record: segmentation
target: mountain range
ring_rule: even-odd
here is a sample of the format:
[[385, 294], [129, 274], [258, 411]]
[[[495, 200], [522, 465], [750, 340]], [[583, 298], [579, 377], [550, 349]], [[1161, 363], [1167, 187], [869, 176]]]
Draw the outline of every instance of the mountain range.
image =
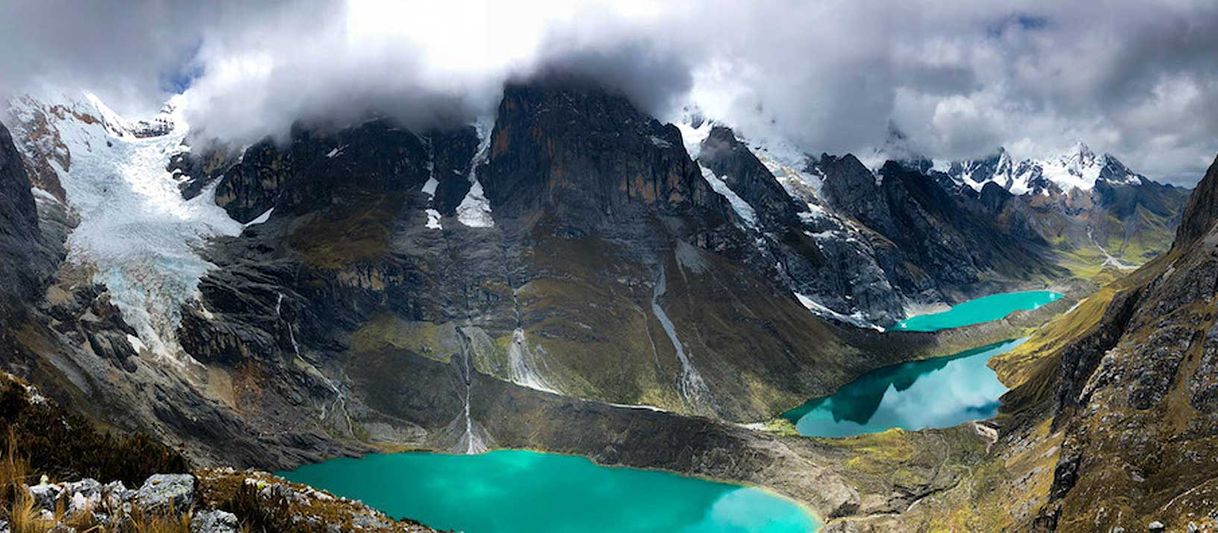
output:
[[[501, 446], [587, 455], [600, 463], [667, 469], [773, 487], [844, 523], [870, 515], [915, 521], [955, 500], [914, 508], [925, 496], [942, 493], [961, 498], [961, 473], [921, 470], [897, 490], [850, 467], [874, 458], [871, 450], [754, 429], [808, 398], [826, 395], [868, 370], [1009, 338], [1108, 284], [1074, 310], [1101, 314], [1010, 374], [1014, 391], [996, 456], [968, 458], [980, 465], [1054, 439], [1053, 491], [1026, 523], [1061, 526], [1093, 510], [1074, 495], [1104, 487], [1110, 467], [1087, 461], [1135, 430], [1188, 431], [1186, 442], [1136, 443], [1115, 454], [1135, 465], [1153, 451], [1168, 451], [1177, 466], [1140, 465], [1139, 476], [1167, 486], [1187, 459], [1196, 463], [1212, 426], [1202, 414], [1210, 381], [1204, 336], [1212, 317], [1212, 175], [1193, 192], [1157, 183], [1082, 145], [1062, 157], [1015, 163], [1006, 152], [940, 167], [904, 147], [898, 131], [880, 151], [886, 160], [873, 170], [852, 154], [812, 156], [783, 142], [757, 142], [693, 111], [677, 124], [663, 124], [611, 90], [544, 79], [508, 84], [494, 116], [458, 128], [412, 131], [384, 115], [338, 128], [299, 122], [288, 137], [235, 148], [194, 136], [174, 100], [150, 121], [127, 121], [91, 95], [52, 94], [13, 100], [11, 130], [0, 127], [0, 262], [10, 279], [0, 290], [0, 362], [54, 400], [101, 426], [150, 435], [194, 464], [285, 468], [334, 456], [407, 449], [477, 452]], [[917, 311], [999, 291], [1050, 287], [1068, 295], [1060, 304], [997, 323], [936, 333], [902, 332], [892, 327]], [[1127, 402], [1128, 430], [1109, 436], [1093, 430], [1106, 420], [1088, 405]], [[949, 451], [969, 430], [899, 436], [921, 450]], [[1190, 359], [1139, 356], [1141, 342]], [[1123, 503], [1143, 516], [1157, 499]]]

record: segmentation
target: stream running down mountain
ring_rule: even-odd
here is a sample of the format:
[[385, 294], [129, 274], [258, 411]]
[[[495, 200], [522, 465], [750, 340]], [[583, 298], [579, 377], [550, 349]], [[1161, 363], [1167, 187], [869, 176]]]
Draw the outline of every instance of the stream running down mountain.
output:
[[413, 518], [431, 527], [476, 533], [607, 531], [628, 532], [742, 532], [787, 533], [816, 531], [821, 525], [810, 513], [793, 501], [763, 490], [687, 477], [665, 472], [600, 466], [583, 457], [518, 450], [499, 450], [477, 455], [458, 455], [423, 452], [371, 455], [358, 459], [340, 458], [281, 473], [286, 478], [359, 500], [392, 516]]

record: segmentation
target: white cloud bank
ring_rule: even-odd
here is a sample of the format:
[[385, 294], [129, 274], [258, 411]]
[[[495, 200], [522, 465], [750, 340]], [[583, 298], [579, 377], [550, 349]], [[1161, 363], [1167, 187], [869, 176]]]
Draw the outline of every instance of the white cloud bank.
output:
[[953, 2], [944, 0], [700, 1], [568, 1], [510, 2], [486, 0], [328, 2], [299, 0], [262, 4], [147, 2], [140, 4], [51, 0], [5, 3], [0, 10], [0, 90], [18, 91], [35, 80], [90, 88], [126, 112], [149, 112], [174, 89], [175, 80], [197, 74], [186, 94], [187, 112], [197, 130], [235, 142], [285, 132], [297, 119], [346, 122], [372, 111], [390, 112], [413, 127], [467, 121], [494, 108], [504, 80], [543, 73], [572, 73], [614, 86], [656, 115], [672, 116], [689, 101], [745, 132], [779, 132], [811, 152], [863, 152], [883, 142], [889, 120], [895, 121], [933, 158], [975, 157], [1003, 144], [1017, 156], [1042, 156], [1061, 151], [1080, 139], [1154, 177], [1190, 184], [1218, 152], [1218, 3], [1205, 0], [1160, 0]]

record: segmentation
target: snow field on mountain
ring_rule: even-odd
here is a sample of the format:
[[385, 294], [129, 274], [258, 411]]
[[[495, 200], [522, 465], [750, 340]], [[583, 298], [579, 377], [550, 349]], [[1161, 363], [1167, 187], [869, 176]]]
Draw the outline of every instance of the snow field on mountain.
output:
[[[67, 239], [68, 261], [93, 267], [94, 281], [107, 285], [113, 303], [122, 311], [124, 319], [136, 329], [140, 341], [152, 351], [166, 356], [184, 357], [174, 335], [180, 321], [180, 306], [198, 294], [198, 282], [211, 265], [198, 254], [208, 237], [239, 234], [243, 226], [215, 204], [213, 187], [190, 200], [182, 199], [177, 182], [165, 168], [172, 156], [189, 148], [181, 144], [188, 129], [172, 102], [157, 120], [174, 125], [167, 135], [136, 138], [134, 126], [87, 93], [83, 100], [68, 96], [52, 101], [46, 101], [18, 112], [19, 121], [42, 113], [70, 153], [69, 169], [51, 161], [65, 190], [68, 203], [81, 219]], [[51, 111], [57, 104], [70, 113]]]

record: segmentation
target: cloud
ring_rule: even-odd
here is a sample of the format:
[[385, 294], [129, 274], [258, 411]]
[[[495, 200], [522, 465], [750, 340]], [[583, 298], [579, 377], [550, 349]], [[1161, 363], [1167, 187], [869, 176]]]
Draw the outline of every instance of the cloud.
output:
[[138, 4], [52, 1], [5, 3], [0, 9], [0, 90], [18, 90], [35, 79], [90, 88], [124, 111], [146, 112], [189, 82], [185, 100], [193, 128], [235, 143], [284, 132], [297, 120], [344, 123], [374, 112], [388, 112], [415, 128], [459, 122], [493, 111], [506, 79], [568, 77], [606, 84], [661, 118], [674, 118], [688, 102], [750, 136], [781, 135], [812, 152], [866, 152], [883, 141], [892, 120], [933, 158], [977, 157], [1003, 144], [1018, 156], [1040, 157], [1064, 150], [1079, 138], [1155, 178], [1195, 182], [1218, 149], [1218, 4], [1207, 0], [1104, 0], [1082, 3], [1041, 0], [960, 3], [943, 0], [754, 0], [645, 1], [547, 0], [520, 3], [473, 0], [426, 2], [288, 0], [269, 3], [182, 3], [166, 0]]

